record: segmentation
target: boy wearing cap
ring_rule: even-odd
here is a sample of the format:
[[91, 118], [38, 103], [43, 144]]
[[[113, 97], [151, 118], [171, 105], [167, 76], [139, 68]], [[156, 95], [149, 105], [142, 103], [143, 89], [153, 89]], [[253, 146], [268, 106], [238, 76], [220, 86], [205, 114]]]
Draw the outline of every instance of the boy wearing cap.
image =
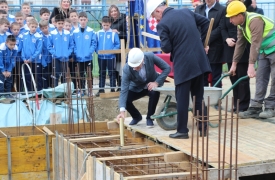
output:
[[[121, 90], [119, 100], [120, 113], [117, 117], [117, 119], [125, 117], [125, 110], [127, 110], [133, 118], [129, 125], [135, 125], [143, 119], [140, 113], [136, 108], [132, 102], [145, 96], [149, 96], [148, 110], [146, 118], [147, 120], [147, 127], [153, 127], [154, 125], [152, 119], [150, 118], [155, 112], [156, 107], [160, 96], [160, 92], [152, 90], [157, 87], [162, 86], [171, 69], [169, 65], [164, 61], [150, 52], [144, 53], [138, 48], [134, 48], [129, 51], [128, 57], [128, 61], [123, 68], [123, 72]], [[156, 72], [154, 67], [155, 65], [161, 69], [162, 73], [160, 74]]]

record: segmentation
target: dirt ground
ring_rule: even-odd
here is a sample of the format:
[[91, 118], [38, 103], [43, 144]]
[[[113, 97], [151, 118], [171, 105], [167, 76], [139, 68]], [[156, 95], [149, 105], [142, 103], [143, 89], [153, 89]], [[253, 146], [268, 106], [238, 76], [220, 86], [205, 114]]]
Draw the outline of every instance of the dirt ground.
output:
[[[94, 99], [94, 105], [95, 119], [98, 121], [107, 120], [105, 119], [112, 120], [119, 114], [118, 99], [119, 98], [111, 99], [102, 99], [98, 97], [97, 97], [95, 98]], [[148, 97], [144, 97], [134, 102], [134, 104], [141, 114], [145, 114], [147, 113], [148, 101]], [[164, 96], [161, 96], [159, 102], [163, 102], [164, 98]]]

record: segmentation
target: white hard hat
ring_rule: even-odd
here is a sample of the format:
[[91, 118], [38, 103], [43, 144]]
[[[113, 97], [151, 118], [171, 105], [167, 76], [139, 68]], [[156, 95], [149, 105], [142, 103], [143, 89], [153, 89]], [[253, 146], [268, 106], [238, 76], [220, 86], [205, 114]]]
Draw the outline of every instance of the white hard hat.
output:
[[147, 19], [149, 19], [154, 10], [162, 3], [165, 1], [163, 0], [148, 0], [147, 5]]
[[128, 58], [128, 65], [132, 67], [136, 67], [140, 65], [144, 58], [144, 53], [138, 48], [133, 48], [129, 51]]

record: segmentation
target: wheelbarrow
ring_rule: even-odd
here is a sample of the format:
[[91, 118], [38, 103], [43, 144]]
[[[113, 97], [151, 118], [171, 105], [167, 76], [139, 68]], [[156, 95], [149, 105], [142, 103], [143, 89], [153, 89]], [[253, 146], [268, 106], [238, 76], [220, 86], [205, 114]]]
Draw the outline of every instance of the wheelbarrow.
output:
[[[160, 127], [165, 130], [175, 130], [177, 127], [177, 107], [175, 95], [175, 87], [170, 86], [172, 87], [159, 87], [154, 89], [154, 90], [166, 95], [164, 102], [161, 106], [159, 106], [154, 115], [151, 116], [151, 119], [156, 119], [157, 122]], [[204, 87], [204, 98], [209, 97], [207, 96], [211, 97], [209, 105], [213, 106], [218, 104], [219, 100], [220, 100], [224, 99], [231, 90], [240, 82], [245, 79], [249, 78], [250, 77], [246, 76], [239, 78], [223, 95], [222, 92], [222, 88], [220, 88], [216, 87], [221, 80], [226, 77], [232, 75], [230, 74], [224, 74], [214, 85], [213, 87]], [[190, 96], [189, 105], [189, 111], [193, 112], [192, 111], [192, 101]], [[209, 126], [213, 128], [215, 128], [219, 126], [219, 124], [213, 124], [209, 122]], [[221, 122], [221, 117], [220, 120]]]

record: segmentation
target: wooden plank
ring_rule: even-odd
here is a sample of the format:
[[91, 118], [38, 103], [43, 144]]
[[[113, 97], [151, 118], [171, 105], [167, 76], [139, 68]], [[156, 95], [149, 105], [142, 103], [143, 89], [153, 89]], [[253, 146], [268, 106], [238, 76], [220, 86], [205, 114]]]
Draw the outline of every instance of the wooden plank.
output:
[[176, 151], [178, 152], [171, 152], [165, 153], [164, 157], [164, 161], [168, 163], [169, 162], [178, 162], [187, 161], [189, 160], [189, 156], [184, 153], [180, 151]]
[[107, 93], [100, 93], [100, 98], [104, 99], [111, 98], [118, 98], [120, 94], [120, 92], [111, 92]]
[[[100, 50], [99, 49], [98, 54], [120, 54], [121, 52], [120, 48], [119, 50]], [[161, 51], [161, 48], [141, 48], [142, 51], [146, 52], [151, 51], [149, 52]], [[158, 36], [148, 33], [151, 38], [151, 34], [152, 36], [153, 37], [158, 37]], [[128, 53], [130, 50], [131, 49], [125, 49], [125, 53]], [[143, 33], [145, 33], [144, 31]], [[121, 46], [122, 48], [122, 45]]]
[[119, 127], [119, 125], [117, 121], [109, 121], [108, 123], [107, 121], [107, 126], [109, 130], [112, 129], [118, 129]]
[[[38, 180], [36, 179], [44, 180], [48, 179], [47, 172], [48, 171], [41, 171], [39, 172], [28, 172], [20, 173], [12, 174], [12, 180]], [[3, 180], [9, 180], [8, 175], [0, 175], [0, 179]], [[52, 178], [53, 177], [49, 178], [52, 179]]]
[[45, 131], [48, 135], [54, 135], [54, 133], [45, 126], [42, 128], [44, 132]]
[[159, 36], [149, 33], [145, 32], [142, 32], [142, 35], [153, 39], [157, 40], [161, 41], [160, 40]]
[[133, 145], [131, 146], [127, 146], [119, 147], [121, 146], [113, 147], [109, 147], [93, 148], [87, 148], [85, 149], [87, 152], [94, 151], [92, 152], [101, 151], [110, 151], [125, 150], [139, 148], [150, 148], [149, 146], [143, 145]]
[[[1, 128], [1, 129], [4, 133], [13, 137], [16, 136], [21, 136], [38, 135], [42, 135], [42, 134], [37, 128], [30, 126], [22, 126], [20, 127], [13, 127]], [[68, 125], [69, 124], [58, 124], [54, 125], [47, 125], [37, 126], [38, 128], [43, 129], [44, 126], [48, 127], [47, 128], [53, 132], [58, 131], [59, 133], [68, 134], [68, 132], [66, 132]], [[104, 131], [106, 131], [107, 127], [107, 123], [106, 122], [98, 121], [96, 122], [95, 123], [95, 128], [97, 132]], [[90, 125], [90, 123], [86, 123], [83, 125], [82, 125], [79, 127], [80, 133], [84, 133], [84, 125], [85, 125], [86, 133], [88, 129], [89, 131]], [[78, 124], [74, 124], [74, 129], [77, 130], [78, 128]], [[0, 134], [1, 136], [1, 132]]]
[[[190, 172], [181, 172], [179, 173], [173, 173], [157, 174], [148, 175], [132, 176], [124, 177], [124, 180], [128, 180], [141, 179], [143, 180], [148, 179], [157, 179], [166, 178], [181, 177], [186, 177], [190, 176]], [[195, 173], [191, 173], [194, 175], [195, 175]]]
[[112, 139], [116, 139], [120, 137], [119, 135], [112, 135], [108, 136], [101, 136], [97, 137], [81, 138], [69, 139], [70, 142], [95, 142], [107, 140]]
[[116, 160], [127, 159], [143, 158], [155, 157], [159, 157], [164, 155], [164, 153], [157, 153], [155, 154], [147, 154], [137, 155], [121, 156], [109, 157], [97, 158], [97, 160], [102, 161]]

